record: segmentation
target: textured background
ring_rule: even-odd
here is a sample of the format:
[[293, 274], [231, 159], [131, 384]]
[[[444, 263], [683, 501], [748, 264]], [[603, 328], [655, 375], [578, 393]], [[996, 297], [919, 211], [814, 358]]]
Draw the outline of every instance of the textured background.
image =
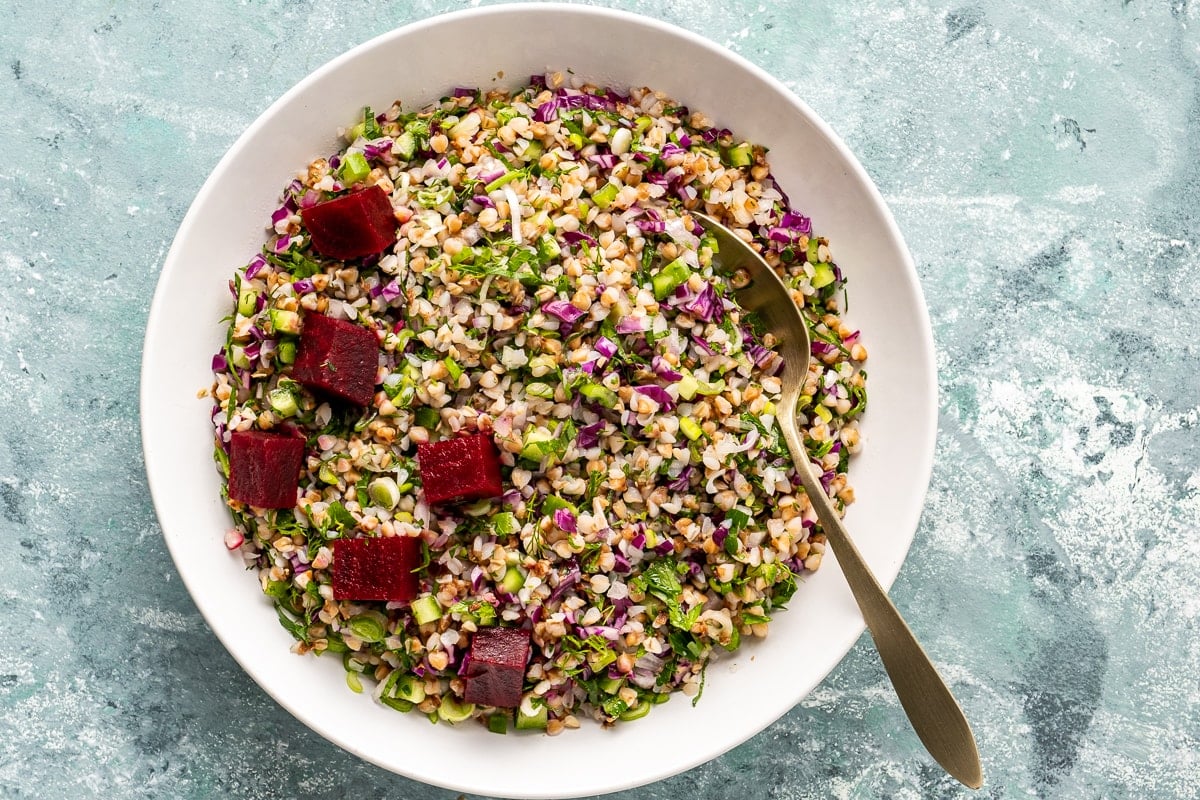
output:
[[[1200, 778], [1199, 536], [1200, 308], [1193, 283], [1200, 261], [1200, 9], [1188, 0], [944, 3], [647, 0], [618, 3], [702, 33], [772, 71], [805, 99], [850, 143], [889, 201], [918, 263], [940, 356], [940, 436], [927, 511], [893, 595], [958, 692], [979, 737], [990, 798], [1195, 798]], [[0, 541], [8, 554], [0, 585], [0, 798], [109, 798], [454, 797], [364, 764], [297, 724], [246, 677], [208, 631], [176, 576], [150, 506], [140, 454], [136, 392], [142, 332], [158, 269], [189, 202], [223, 152], [263, 108], [311, 69], [378, 32], [467, 3], [275, 2], [251, 3], [0, 3], [0, 227]], [[868, 640], [862, 642], [805, 702], [764, 733], [707, 766], [621, 798], [969, 797], [930, 765], [908, 728]]]

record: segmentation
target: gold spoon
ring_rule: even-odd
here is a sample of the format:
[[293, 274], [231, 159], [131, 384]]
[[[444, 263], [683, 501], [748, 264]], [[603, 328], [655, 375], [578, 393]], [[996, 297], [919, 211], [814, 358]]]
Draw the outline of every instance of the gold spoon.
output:
[[955, 698], [854, 545], [818, 479], [802, 443], [796, 421], [797, 403], [806, 377], [811, 353], [808, 327], [784, 282], [756, 251], [721, 224], [703, 214], [691, 212], [718, 241], [720, 267], [730, 273], [745, 269], [750, 283], [734, 290], [740, 307], [755, 312], [778, 341], [785, 368], [781, 374], [782, 396], [776, 403], [778, 423], [798, 473], [866, 623], [882, 661], [911, 724], [929, 753], [950, 775], [973, 790], [981, 787], [983, 780], [979, 756], [971, 728]]

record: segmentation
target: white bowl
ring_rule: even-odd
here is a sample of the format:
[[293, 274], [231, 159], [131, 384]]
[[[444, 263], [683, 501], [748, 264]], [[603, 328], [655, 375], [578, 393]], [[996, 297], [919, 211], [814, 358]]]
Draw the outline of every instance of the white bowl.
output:
[[764, 642], [746, 646], [710, 669], [703, 698], [696, 708], [680, 694], [641, 720], [606, 730], [591, 722], [560, 736], [495, 735], [478, 726], [433, 725], [418, 715], [398, 713], [348, 690], [336, 659], [297, 656], [254, 578], [221, 543], [229, 522], [213, 463], [208, 401], [195, 396], [210, 383], [209, 359], [225, 339], [221, 319], [231, 307], [226, 281], [263, 243], [263, 225], [296, 169], [337, 149], [336, 128], [352, 121], [365, 104], [381, 110], [400, 97], [409, 109], [444, 95], [454, 86], [520, 85], [531, 74], [567, 68], [602, 86], [650, 85], [769, 149], [773, 169], [797, 209], [811, 216], [850, 281], [850, 324], [862, 328], [869, 349], [869, 409], [863, 424], [864, 450], [850, 471], [859, 498], [846, 519], [864, 555], [885, 587], [894, 580], [915, 533], [931, 468], [935, 429], [936, 387], [930, 327], [914, 266], [891, 215], [861, 165], [825, 123], [775, 79], [735, 54], [693, 34], [650, 19], [599, 8], [542, 4], [492, 7], [436, 17], [377, 37], [320, 68], [280, 98], [239, 138], [204, 184], [181, 226], [163, 269], [150, 313], [144, 349], [141, 394], [142, 431], [148, 478], [164, 536], [184, 582], [213, 631], [251, 677], [291, 713], [330, 741], [389, 770], [458, 791], [512, 797], [567, 797], [609, 792], [666, 778], [717, 756], [754, 735], [794, 706], [837, 664], [864, 629], [862, 619], [833, 558], [801, 587]]

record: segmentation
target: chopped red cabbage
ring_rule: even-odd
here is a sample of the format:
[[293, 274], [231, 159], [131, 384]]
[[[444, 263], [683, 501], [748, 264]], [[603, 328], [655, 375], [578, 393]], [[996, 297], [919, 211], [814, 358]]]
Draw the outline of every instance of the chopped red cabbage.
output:
[[645, 332], [648, 328], [648, 318], [639, 316], [625, 316], [618, 321], [615, 327], [617, 334], [629, 334]]
[[663, 387], [654, 385], [633, 386], [635, 391], [640, 393], [648, 397], [658, 403], [663, 411], [670, 411], [674, 406], [674, 400], [668, 392]]
[[571, 302], [563, 300], [553, 300], [545, 303], [541, 306], [541, 310], [550, 315], [555, 317], [567, 325], [573, 325], [585, 312], [574, 306]]
[[568, 509], [564, 508], [555, 509], [553, 516], [555, 524], [562, 530], [568, 533], [573, 533], [577, 531], [577, 520], [575, 514]]
[[597, 242], [595, 238], [585, 233], [578, 231], [567, 231], [562, 234], [563, 240], [572, 245], [581, 242], [586, 242], [592, 246], [596, 246]]
[[594, 344], [595, 351], [606, 358], [612, 358], [616, 353], [618, 348], [616, 343], [602, 335]]
[[246, 268], [244, 277], [248, 280], [252, 280], [260, 273], [262, 269], [266, 267], [266, 260], [261, 254], [257, 254], [251, 259]]
[[652, 361], [652, 370], [660, 377], [669, 381], [677, 381], [682, 379], [682, 374], [677, 371], [659, 354], [654, 354]]
[[386, 302], [390, 303], [403, 296], [403, 291], [397, 281], [393, 279], [381, 289], [381, 296]]
[[211, 367], [213, 372], [225, 372], [228, 368], [228, 364], [224, 352], [218, 352], [212, 357]]
[[558, 115], [558, 103], [554, 98], [536, 107], [534, 115], [534, 121], [545, 123], [556, 120]]

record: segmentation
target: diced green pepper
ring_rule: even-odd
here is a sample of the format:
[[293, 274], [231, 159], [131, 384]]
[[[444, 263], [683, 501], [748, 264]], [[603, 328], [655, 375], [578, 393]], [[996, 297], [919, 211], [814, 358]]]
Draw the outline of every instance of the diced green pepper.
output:
[[748, 142], [744, 142], [731, 148], [728, 153], [730, 164], [735, 167], [745, 167], [753, 164], [753, 152], [752, 145]]
[[272, 330], [275, 334], [288, 334], [295, 335], [300, 333], [301, 325], [301, 320], [300, 315], [296, 312], [272, 308], [269, 312], [269, 318]]
[[576, 506], [568, 501], [556, 495], [548, 495], [543, 502], [541, 509], [542, 514], [548, 515], [553, 513], [557, 510], [564, 509], [569, 511], [573, 514], [578, 515], [578, 510]]
[[401, 699], [413, 704], [419, 704], [425, 699], [426, 695], [423, 681], [414, 675], [409, 674], [403, 676], [398, 680], [392, 693], [396, 698]]
[[415, 411], [414, 420], [417, 425], [431, 431], [436, 428], [440, 422], [440, 414], [438, 410], [434, 408], [426, 406], [422, 406]]
[[515, 726], [517, 730], [540, 730], [546, 728], [548, 720], [548, 707], [543, 703], [536, 706], [534, 715], [526, 715], [520, 707], [516, 710], [516, 717]]
[[250, 360], [245, 351], [245, 347], [238, 345], [232, 345], [230, 348], [230, 360], [233, 366], [244, 369], [250, 368]]
[[541, 461], [546, 444], [554, 442], [555, 438], [552, 432], [543, 427], [537, 427], [532, 429], [526, 434], [520, 454], [521, 457], [533, 461]]
[[619, 187], [615, 183], [609, 182], [592, 194], [591, 198], [595, 205], [602, 210], [607, 210], [615, 200], [619, 191]]
[[270, 405], [274, 411], [283, 417], [290, 417], [298, 413], [298, 407], [295, 395], [292, 391], [282, 388], [277, 388], [270, 391], [268, 395], [268, 400]]
[[538, 161], [544, 152], [544, 146], [540, 140], [531, 139], [522, 154], [523, 158], [529, 162]]
[[415, 137], [411, 132], [405, 131], [398, 136], [395, 141], [393, 147], [394, 151], [405, 161], [410, 161], [415, 154], [417, 147], [417, 142]]
[[687, 281], [691, 274], [689, 267], [680, 257], [665, 266], [651, 278], [655, 298], [660, 301], [665, 300], [678, 286]]
[[414, 617], [419, 626], [436, 621], [441, 618], [442, 613], [442, 609], [436, 598], [432, 595], [425, 595], [412, 602], [410, 607]]
[[296, 343], [291, 340], [283, 340], [277, 345], [276, 355], [281, 364], [289, 364], [294, 363], [296, 354]]
[[240, 315], [247, 317], [255, 313], [257, 309], [258, 294], [250, 285], [243, 285], [239, 294], [237, 306], [237, 311]]
[[443, 364], [449, 374], [451, 388], [458, 388], [458, 383], [463, 374], [463, 370], [454, 359], [447, 357], [443, 360]]
[[835, 274], [831, 264], [823, 262], [819, 262], [814, 265], [814, 274], [811, 280], [811, 284], [814, 289], [820, 289], [834, 282], [835, 278]]
[[511, 512], [501, 512], [493, 516], [492, 521], [492, 527], [495, 533], [502, 536], [516, 533], [519, 528], [515, 515]]
[[516, 594], [524, 586], [525, 578], [524, 574], [515, 566], [509, 566], [501, 582], [502, 587], [510, 594]]
[[561, 248], [556, 239], [551, 233], [545, 233], [538, 239], [537, 250], [540, 262], [545, 263], [553, 260], [559, 257], [561, 253]]
[[370, 174], [371, 168], [365, 157], [362, 153], [356, 151], [347, 153], [343, 156], [339, 170], [339, 175], [343, 183], [348, 186], [361, 182]]
[[819, 240], [815, 237], [810, 237], [806, 249], [806, 260], [814, 265], [818, 263]]
[[603, 385], [591, 382], [585, 382], [579, 386], [579, 391], [582, 396], [587, 399], [609, 408], [614, 407], [618, 400], [617, 394]]

